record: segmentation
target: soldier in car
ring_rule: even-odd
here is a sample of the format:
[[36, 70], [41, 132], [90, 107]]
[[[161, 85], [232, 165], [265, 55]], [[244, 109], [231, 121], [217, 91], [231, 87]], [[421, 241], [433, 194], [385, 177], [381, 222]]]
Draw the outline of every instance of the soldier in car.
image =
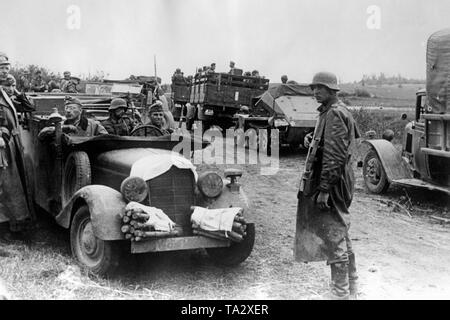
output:
[[[63, 123], [62, 129], [64, 133], [69, 135], [90, 137], [99, 135], [108, 134], [108, 131], [97, 121], [88, 118], [82, 109], [82, 104], [79, 99], [68, 96], [65, 101], [65, 113], [66, 119]], [[45, 139], [50, 136], [54, 136], [55, 127], [51, 126], [52, 127], [47, 127], [41, 130], [39, 134], [39, 139]]]
[[121, 136], [129, 136], [135, 125], [134, 121], [125, 114], [128, 108], [127, 104], [125, 100], [120, 98], [116, 98], [111, 101], [109, 109], [109, 117], [101, 123], [108, 133]]
[[166, 119], [163, 108], [163, 105], [161, 101], [157, 101], [151, 105], [149, 111], [149, 117], [150, 121], [144, 125], [148, 127], [142, 127], [143, 130], [137, 130], [136, 133], [137, 136], [159, 136], [170, 135], [174, 131], [170, 128], [166, 129], [165, 127]]

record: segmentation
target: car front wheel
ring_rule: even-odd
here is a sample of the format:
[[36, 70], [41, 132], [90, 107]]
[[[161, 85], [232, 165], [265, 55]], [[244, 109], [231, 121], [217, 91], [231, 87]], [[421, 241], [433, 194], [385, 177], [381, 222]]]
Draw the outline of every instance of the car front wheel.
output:
[[378, 194], [386, 192], [389, 186], [389, 182], [381, 161], [378, 156], [375, 150], [371, 149], [367, 154], [364, 160], [363, 165], [363, 173], [364, 181], [366, 186], [370, 192]]
[[213, 261], [215, 263], [222, 266], [231, 267], [236, 266], [247, 259], [251, 252], [253, 248], [255, 239], [255, 227], [253, 223], [248, 223], [246, 231], [247, 233], [242, 242], [232, 242], [229, 247], [217, 248], [207, 248], [206, 250], [209, 256]]
[[70, 229], [70, 240], [72, 253], [81, 265], [88, 268], [93, 273], [102, 276], [110, 274], [116, 269], [119, 264], [121, 253], [120, 242], [114, 241], [105, 241], [96, 237], [93, 230], [93, 225], [91, 221], [89, 209], [87, 205], [83, 205], [75, 212]]

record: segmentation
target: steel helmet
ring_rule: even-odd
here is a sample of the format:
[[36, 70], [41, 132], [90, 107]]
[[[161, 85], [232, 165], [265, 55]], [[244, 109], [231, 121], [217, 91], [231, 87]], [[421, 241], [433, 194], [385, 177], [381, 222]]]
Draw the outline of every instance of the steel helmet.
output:
[[320, 84], [325, 86], [332, 90], [336, 91], [340, 90], [337, 84], [337, 79], [336, 75], [330, 72], [319, 72], [314, 75], [312, 82], [309, 86], [313, 89], [313, 86]]
[[121, 98], [116, 98], [112, 100], [109, 108], [108, 109], [109, 111], [118, 109], [119, 108], [127, 108], [127, 104], [125, 100]]

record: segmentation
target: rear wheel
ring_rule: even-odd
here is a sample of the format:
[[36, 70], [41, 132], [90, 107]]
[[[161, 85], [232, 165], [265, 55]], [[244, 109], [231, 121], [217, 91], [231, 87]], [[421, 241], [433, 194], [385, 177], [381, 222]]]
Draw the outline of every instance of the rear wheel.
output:
[[378, 194], [386, 192], [389, 186], [389, 182], [386, 174], [382, 164], [375, 150], [370, 149], [365, 157], [363, 164], [363, 173], [364, 181], [366, 186], [370, 192]]
[[96, 237], [93, 230], [93, 225], [90, 218], [90, 214], [88, 206], [83, 204], [76, 212], [71, 223], [70, 234], [70, 240], [72, 253], [81, 265], [88, 268], [93, 273], [103, 276], [111, 273], [116, 269], [119, 264], [122, 250], [120, 245], [122, 244], [117, 241], [105, 241]]
[[209, 256], [216, 264], [224, 266], [231, 267], [236, 266], [247, 259], [251, 252], [253, 248], [255, 239], [255, 227], [253, 223], [249, 223], [246, 230], [247, 234], [242, 242], [239, 243], [235, 242], [231, 243], [230, 247], [218, 248], [207, 248], [206, 250]]

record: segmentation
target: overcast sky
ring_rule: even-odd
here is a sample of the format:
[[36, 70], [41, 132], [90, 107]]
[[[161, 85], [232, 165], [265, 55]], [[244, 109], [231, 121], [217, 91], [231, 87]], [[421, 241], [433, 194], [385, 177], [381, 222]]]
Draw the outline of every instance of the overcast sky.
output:
[[[449, 27], [450, 0], [420, 1], [416, 0], [225, 0], [15, 0], [2, 2], [2, 16], [0, 20], [0, 51], [6, 52], [14, 63], [42, 65], [56, 72], [71, 70], [74, 76], [102, 70], [110, 74], [109, 78], [122, 79], [130, 75], [154, 75], [154, 54], [157, 60], [157, 73], [168, 83], [175, 68], [180, 67], [186, 75], [193, 74], [196, 67], [216, 62], [218, 71], [227, 71], [230, 59], [245, 71], [258, 70], [273, 82], [278, 82], [282, 73], [299, 82], [309, 82], [315, 72], [325, 70], [334, 71], [343, 82], [360, 80], [363, 74], [384, 72], [389, 75], [400, 74], [404, 76], [424, 79], [426, 41], [430, 34], [440, 29]], [[67, 11], [72, 4], [80, 9], [80, 28], [76, 27], [75, 13]], [[379, 16], [368, 8], [375, 5], [379, 10]]]

